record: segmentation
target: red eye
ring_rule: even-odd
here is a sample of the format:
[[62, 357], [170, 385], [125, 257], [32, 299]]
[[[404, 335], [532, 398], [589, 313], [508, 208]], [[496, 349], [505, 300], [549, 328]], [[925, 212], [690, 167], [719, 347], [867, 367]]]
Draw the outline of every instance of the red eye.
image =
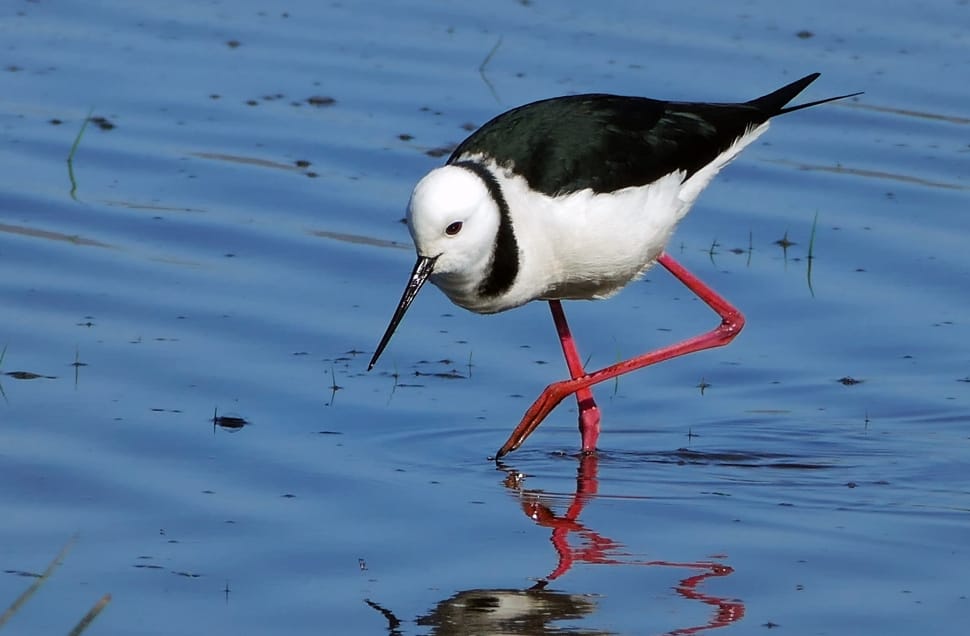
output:
[[456, 221], [447, 226], [445, 232], [447, 235], [452, 236], [456, 235], [462, 228], [463, 223], [460, 221]]

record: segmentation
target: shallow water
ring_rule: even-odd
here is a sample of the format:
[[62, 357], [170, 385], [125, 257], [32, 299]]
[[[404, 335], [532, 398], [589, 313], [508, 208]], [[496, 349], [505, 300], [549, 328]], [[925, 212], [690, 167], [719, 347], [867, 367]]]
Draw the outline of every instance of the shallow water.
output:
[[[0, 505], [0, 608], [25, 591], [73, 537], [62, 563], [5, 625], [11, 633], [65, 633], [107, 592], [113, 597], [87, 633], [566, 633], [685, 634], [718, 628], [747, 634], [779, 625], [787, 633], [962, 634], [970, 606], [966, 566], [970, 529], [970, 335], [967, 318], [969, 152], [967, 3], [821, 3], [808, 6], [554, 2], [329, 4], [169, 3], [159, 7], [107, 1], [85, 3], [14, 2], [1, 9], [0, 216]], [[541, 389], [565, 374], [547, 309], [540, 303], [486, 318], [461, 311], [431, 287], [420, 295], [375, 371], [364, 371], [414, 261], [402, 214], [413, 183], [472, 128], [511, 106], [560, 93], [602, 91], [677, 99], [745, 100], [815, 70], [823, 73], [804, 99], [865, 90], [862, 98], [786, 116], [719, 176], [678, 230], [669, 252], [744, 311], [748, 327], [733, 344], [629, 375], [596, 388], [605, 423], [597, 456], [578, 458], [574, 403], [563, 403], [524, 445], [498, 465], [488, 460]], [[594, 368], [709, 328], [715, 317], [665, 272], [659, 269], [608, 302], [565, 304], [578, 343]], [[89, 111], [96, 119], [84, 129], [70, 168], [65, 161]]]

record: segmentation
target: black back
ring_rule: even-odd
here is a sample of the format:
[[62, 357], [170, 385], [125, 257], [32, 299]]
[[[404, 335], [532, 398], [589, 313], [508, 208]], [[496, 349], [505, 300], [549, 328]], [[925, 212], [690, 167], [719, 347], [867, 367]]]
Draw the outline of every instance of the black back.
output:
[[452, 163], [479, 153], [524, 177], [531, 188], [552, 196], [590, 188], [597, 193], [611, 192], [625, 187], [645, 185], [677, 170], [683, 171], [685, 180], [709, 163], [750, 129], [777, 115], [827, 100], [785, 109], [785, 105], [819, 76], [816, 72], [772, 93], [748, 102], [732, 104], [673, 102], [605, 94], [588, 94], [560, 97], [534, 102], [508, 111], [489, 121], [460, 144], [447, 161]]

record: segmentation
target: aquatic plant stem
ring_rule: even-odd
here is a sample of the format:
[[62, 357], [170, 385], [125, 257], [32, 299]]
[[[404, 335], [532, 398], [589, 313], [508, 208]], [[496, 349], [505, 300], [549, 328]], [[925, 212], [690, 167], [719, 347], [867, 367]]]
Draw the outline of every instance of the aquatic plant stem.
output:
[[808, 248], [807, 263], [807, 269], [806, 271], [808, 287], [813, 298], [815, 297], [812, 280], [812, 271], [814, 256], [814, 242], [816, 235], [818, 216], [817, 210], [814, 217]]
[[91, 107], [83, 122], [73, 143], [67, 158], [67, 162], [69, 179], [71, 184], [70, 195], [73, 200], [77, 200], [76, 196], [77, 184], [73, 170], [73, 160], [78, 148], [83, 135], [94, 111], [94, 107]]

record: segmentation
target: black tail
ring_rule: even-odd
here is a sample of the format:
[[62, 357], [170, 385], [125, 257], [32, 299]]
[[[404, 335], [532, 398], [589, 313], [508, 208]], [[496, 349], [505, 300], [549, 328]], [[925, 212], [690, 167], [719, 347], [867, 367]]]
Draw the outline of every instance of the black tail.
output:
[[861, 92], [837, 96], [788, 107], [785, 106], [810, 84], [819, 77], [821, 73], [813, 73], [764, 96], [751, 100], [747, 104], [753, 106], [766, 113], [770, 117], [834, 101], [856, 96], [862, 94]]

